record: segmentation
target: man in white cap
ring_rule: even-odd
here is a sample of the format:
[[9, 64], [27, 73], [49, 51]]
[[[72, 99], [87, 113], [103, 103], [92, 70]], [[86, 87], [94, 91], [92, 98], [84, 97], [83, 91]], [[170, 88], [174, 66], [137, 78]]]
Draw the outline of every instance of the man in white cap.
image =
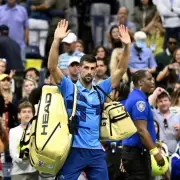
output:
[[83, 56], [84, 54], [84, 53], [77, 51], [76, 48], [75, 44], [77, 40], [77, 36], [73, 33], [71, 33], [73, 32], [69, 33], [67, 37], [65, 37], [62, 41], [64, 44], [65, 53], [61, 54], [59, 57], [58, 63], [58, 67], [63, 71], [64, 75], [68, 75], [68, 64], [71, 57], [79, 57], [79, 58]]
[[129, 66], [130, 71], [132, 74], [136, 72], [138, 70], [147, 70], [151, 73], [154, 73], [156, 70], [157, 65], [154, 57], [152, 53], [151, 49], [146, 47], [146, 38], [147, 38], [146, 34], [142, 31], [139, 31], [134, 34], [134, 39], [135, 41], [133, 45], [132, 43], [131, 49]]
[[80, 66], [80, 58], [78, 57], [71, 57], [68, 63], [68, 77], [73, 81], [71, 82], [76, 83], [78, 79], [79, 75], [79, 72], [80, 68], [79, 70]]

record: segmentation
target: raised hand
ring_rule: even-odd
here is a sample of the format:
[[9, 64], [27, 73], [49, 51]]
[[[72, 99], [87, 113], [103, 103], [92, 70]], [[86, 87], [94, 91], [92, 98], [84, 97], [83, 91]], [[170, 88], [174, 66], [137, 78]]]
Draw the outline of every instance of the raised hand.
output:
[[123, 25], [120, 25], [119, 28], [119, 34], [120, 36], [119, 37], [122, 43], [126, 45], [130, 44], [131, 42], [130, 36], [128, 30], [128, 28]]
[[68, 20], [67, 22], [64, 18], [64, 20], [61, 20], [58, 24], [54, 34], [54, 39], [60, 39], [58, 40], [63, 39], [69, 34], [70, 30], [67, 31], [68, 25]]
[[15, 70], [11, 70], [9, 76], [11, 79], [12, 79], [16, 72]]

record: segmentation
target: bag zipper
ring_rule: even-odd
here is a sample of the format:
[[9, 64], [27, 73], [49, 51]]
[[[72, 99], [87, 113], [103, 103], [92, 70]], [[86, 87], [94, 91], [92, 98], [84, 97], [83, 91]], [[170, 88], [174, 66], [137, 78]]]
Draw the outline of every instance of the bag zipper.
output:
[[[113, 122], [110, 121], [110, 134], [112, 137], [112, 126], [111, 123]], [[110, 115], [109, 114], [109, 118], [110, 120]]]

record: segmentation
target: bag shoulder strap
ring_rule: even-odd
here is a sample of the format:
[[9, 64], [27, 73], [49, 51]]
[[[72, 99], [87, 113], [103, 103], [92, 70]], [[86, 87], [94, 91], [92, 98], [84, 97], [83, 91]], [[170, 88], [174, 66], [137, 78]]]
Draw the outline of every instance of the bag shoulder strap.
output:
[[95, 88], [95, 89], [98, 93], [97, 89], [98, 89], [107, 97], [111, 100], [113, 101], [113, 99], [103, 90], [100, 86], [97, 85], [93, 87]]
[[70, 120], [72, 120], [75, 115], [76, 111], [77, 99], [77, 87], [74, 83], [74, 93], [73, 102], [73, 106], [72, 113], [69, 119]]

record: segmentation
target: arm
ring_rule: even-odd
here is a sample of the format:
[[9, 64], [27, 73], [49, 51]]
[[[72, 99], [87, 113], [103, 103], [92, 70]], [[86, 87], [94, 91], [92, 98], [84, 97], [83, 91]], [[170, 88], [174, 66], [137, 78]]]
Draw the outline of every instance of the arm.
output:
[[152, 67], [154, 68], [150, 68], [147, 70], [151, 73], [157, 72], [156, 71], [156, 67]]
[[174, 12], [173, 12], [169, 9], [168, 9], [166, 5], [165, 5], [163, 0], [158, 0], [157, 7], [156, 5], [158, 12], [159, 12], [161, 16], [172, 17], [176, 16], [178, 15]]
[[27, 27], [25, 30], [25, 43], [28, 44], [29, 31], [29, 29]]
[[151, 73], [154, 73], [156, 70], [157, 64], [155, 59], [152, 53], [153, 52], [150, 52], [149, 65], [149, 69], [147, 70]]
[[15, 134], [14, 129], [11, 129], [9, 132], [9, 149], [10, 155], [14, 162], [15, 161], [16, 163], [21, 162], [23, 161], [19, 158], [18, 146], [18, 143], [21, 142], [16, 139], [16, 135], [17, 131]]
[[130, 45], [131, 41], [128, 31], [128, 29], [123, 26], [121, 26], [119, 27], [120, 39], [121, 41], [124, 45], [124, 50], [123, 55], [120, 61], [118, 62], [117, 67], [117, 68], [114, 73], [111, 74], [111, 87], [114, 88], [118, 86], [122, 77], [127, 70], [129, 62], [130, 54]]
[[147, 129], [147, 121], [145, 120], [138, 120], [134, 121], [134, 122], [137, 129], [137, 131], [140, 137], [142, 142], [147, 149], [150, 150], [156, 147], [152, 140], [152, 139]]
[[25, 13], [24, 18], [25, 16], [24, 21], [24, 38], [26, 45], [28, 43], [29, 31], [29, 23], [27, 11], [24, 9]]
[[158, 82], [162, 80], [168, 76], [169, 74], [169, 69], [168, 68], [170, 67], [166, 66], [162, 71], [161, 70], [156, 79], [157, 83]]
[[154, 108], [155, 107], [157, 98], [161, 93], [165, 91], [166, 90], [160, 87], [157, 87], [153, 93], [154, 94], [151, 94], [148, 98], [150, 106], [151, 104]]
[[41, 4], [36, 6], [31, 6], [31, 10], [34, 11], [43, 11], [47, 10], [53, 6], [56, 0], [45, 0], [44, 3]]
[[55, 31], [54, 38], [54, 40], [51, 46], [51, 47], [48, 60], [48, 68], [53, 78], [56, 83], [60, 83], [61, 79], [62, 81], [63, 74], [61, 70], [57, 67], [58, 64], [59, 50], [60, 41], [67, 36], [70, 31], [66, 32], [68, 27], [68, 21], [65, 20], [61, 20], [61, 21], [58, 25]]

